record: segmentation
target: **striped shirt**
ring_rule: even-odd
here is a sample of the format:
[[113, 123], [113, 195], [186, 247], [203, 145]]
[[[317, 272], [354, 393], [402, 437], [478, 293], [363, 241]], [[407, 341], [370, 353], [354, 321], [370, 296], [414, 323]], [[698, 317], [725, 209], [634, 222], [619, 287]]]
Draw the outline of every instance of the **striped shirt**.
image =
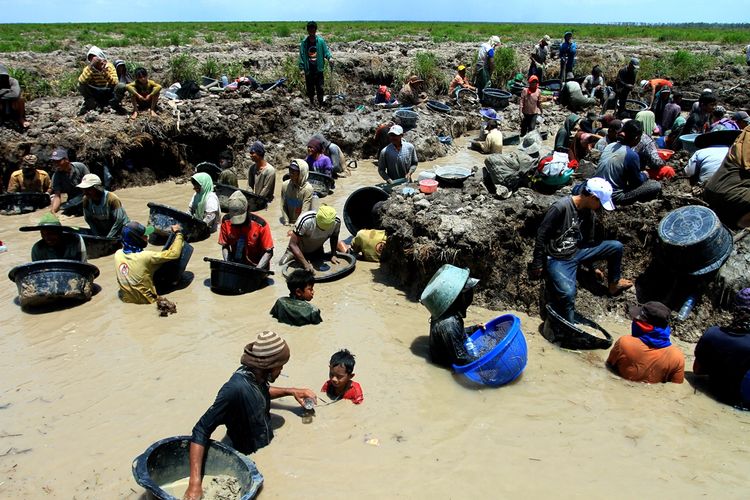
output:
[[86, 66], [78, 79], [79, 84], [89, 85], [95, 87], [113, 87], [117, 85], [119, 81], [116, 71], [112, 63], [106, 62], [104, 70], [100, 71], [94, 68], [90, 65]]

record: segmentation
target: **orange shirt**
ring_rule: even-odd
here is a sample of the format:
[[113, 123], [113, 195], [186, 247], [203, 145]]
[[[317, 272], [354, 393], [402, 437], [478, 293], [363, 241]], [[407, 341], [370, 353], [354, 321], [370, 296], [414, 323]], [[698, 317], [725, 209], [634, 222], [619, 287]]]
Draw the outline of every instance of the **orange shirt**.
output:
[[648, 81], [652, 88], [655, 88], [658, 92], [662, 87], [666, 86], [672, 88], [674, 84], [670, 81], [665, 79], [652, 79]]
[[263, 218], [253, 213], [248, 213], [247, 219], [245, 223], [240, 225], [232, 225], [228, 216], [222, 221], [219, 232], [219, 245], [230, 247], [230, 253], [234, 253], [240, 240], [244, 240], [244, 257], [245, 261], [240, 263], [256, 266], [267, 251], [273, 249], [273, 242], [270, 227]]
[[684, 356], [678, 347], [671, 345], [665, 348], [651, 348], [638, 338], [628, 335], [620, 338], [616, 341], [609, 354], [607, 361], [623, 378], [633, 381], [652, 383], [661, 383], [665, 382], [682, 383], [684, 379]]

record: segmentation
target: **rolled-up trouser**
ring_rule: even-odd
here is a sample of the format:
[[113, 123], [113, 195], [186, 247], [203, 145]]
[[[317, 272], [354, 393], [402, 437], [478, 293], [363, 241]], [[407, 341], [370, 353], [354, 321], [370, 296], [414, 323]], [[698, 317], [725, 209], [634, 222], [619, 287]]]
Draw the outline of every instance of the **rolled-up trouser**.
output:
[[635, 189], [628, 191], [620, 191], [613, 193], [612, 200], [615, 205], [629, 205], [639, 201], [641, 202], [653, 200], [660, 194], [662, 187], [660, 182], [655, 180], [649, 179]]
[[595, 246], [580, 248], [568, 259], [559, 259], [548, 257], [547, 264], [547, 269], [552, 288], [552, 305], [559, 314], [570, 322], [574, 322], [575, 304], [577, 285], [577, 272], [579, 265], [600, 260], [606, 260], [608, 268], [607, 274], [609, 283], [617, 283], [621, 277], [621, 266], [623, 246], [618, 240], [605, 240]]

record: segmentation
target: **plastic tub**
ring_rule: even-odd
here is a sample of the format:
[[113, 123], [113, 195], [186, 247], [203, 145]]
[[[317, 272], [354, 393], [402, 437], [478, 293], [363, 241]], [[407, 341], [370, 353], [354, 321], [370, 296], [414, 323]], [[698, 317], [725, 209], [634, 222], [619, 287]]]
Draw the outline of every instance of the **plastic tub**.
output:
[[[608, 349], [612, 344], [612, 337], [607, 331], [596, 323], [582, 316], [578, 312], [574, 312], [575, 324], [571, 323], [558, 314], [550, 304], [546, 304], [546, 312], [547, 316], [544, 323], [542, 333], [547, 340], [554, 343], [559, 343], [560, 347], [568, 349]], [[602, 333], [604, 337], [598, 337], [579, 328], [576, 324], [585, 325]]]
[[50, 205], [50, 196], [46, 193], [27, 192], [29, 193], [8, 193], [0, 194], [0, 213], [11, 215], [27, 213], [32, 212], [38, 209], [44, 208]]
[[686, 134], [679, 137], [680, 144], [685, 151], [692, 155], [697, 149], [695, 142], [696, 138], [701, 134]]
[[92, 297], [94, 279], [99, 276], [99, 269], [94, 265], [77, 261], [53, 259], [55, 260], [42, 260], [14, 267], [8, 274], [9, 279], [17, 284], [19, 301], [22, 307], [32, 307], [49, 304], [63, 300], [88, 301]]
[[426, 104], [428, 108], [434, 111], [442, 113], [450, 113], [451, 107], [439, 101], [433, 100], [426, 100]]
[[458, 296], [469, 278], [469, 270], [465, 268], [460, 268], [449, 264], [445, 264], [438, 269], [425, 287], [420, 297], [420, 301], [430, 312], [432, 318], [439, 318], [448, 308]]
[[433, 193], [437, 190], [439, 182], [433, 179], [424, 179], [419, 181], [419, 188], [422, 193], [429, 194]]
[[[190, 476], [189, 458], [190, 436], [176, 436], [160, 440], [153, 444], [132, 462], [132, 473], [136, 482], [159, 500], [176, 500], [174, 496], [165, 491], [162, 487]], [[256, 497], [263, 483], [263, 477], [252, 460], [222, 443], [211, 440], [206, 448], [206, 453], [203, 469], [204, 475], [226, 475], [236, 478], [240, 485], [239, 500], [249, 500]], [[178, 498], [182, 497], [182, 492]]]
[[471, 176], [471, 170], [467, 168], [453, 166], [435, 167], [435, 172], [438, 183], [442, 186], [447, 187], [459, 187], [463, 185], [466, 180]]
[[486, 88], [482, 90], [482, 97], [481, 101], [482, 105], [495, 109], [503, 109], [507, 107], [512, 96], [510, 92], [501, 89], [493, 88]]
[[480, 358], [466, 365], [453, 365], [454, 371], [477, 383], [493, 387], [498, 387], [506, 384], [516, 379], [523, 371], [527, 363], [527, 344], [521, 328], [520, 318], [507, 313], [486, 323], [484, 330], [479, 329], [472, 334], [470, 338], [480, 353]]
[[[193, 253], [193, 248], [188, 242], [184, 242], [182, 250], [179, 258], [165, 263], [154, 272], [153, 279], [154, 284], [160, 294], [166, 293], [174, 289], [180, 282]], [[165, 250], [171, 246], [175, 236], [172, 232], [168, 238], [166, 243], [163, 248]]]
[[221, 174], [221, 169], [215, 164], [211, 162], [200, 162], [196, 167], [196, 173], [207, 173], [215, 184]]
[[274, 274], [273, 272], [244, 264], [224, 261], [220, 259], [216, 259], [204, 257], [204, 261], [210, 263], [211, 280], [211, 291], [219, 294], [238, 295], [254, 291], [259, 289], [266, 285], [268, 276]]
[[268, 201], [264, 198], [254, 193], [234, 186], [219, 183], [215, 185], [214, 190], [219, 199], [221, 211], [227, 212], [228, 200], [229, 198], [234, 192], [239, 191], [244, 195], [248, 202], [248, 211], [255, 212], [266, 209], [268, 205]]
[[87, 228], [71, 228], [67, 230], [77, 234], [83, 239], [86, 248], [87, 258], [89, 259], [93, 259], [113, 254], [121, 247], [121, 240], [118, 238], [110, 238], [92, 235], [91, 230]]
[[648, 109], [648, 104], [644, 102], [636, 100], [630, 99], [626, 99], [625, 109], [621, 113], [621, 117], [624, 118], [635, 119], [638, 112]]
[[375, 229], [375, 222], [372, 216], [372, 210], [376, 203], [388, 200], [389, 194], [384, 190], [378, 187], [372, 186], [367, 186], [358, 189], [351, 193], [344, 204], [343, 213], [344, 223], [352, 236], [356, 236], [357, 232], [362, 229]]
[[418, 181], [429, 179], [433, 180], [436, 178], [436, 174], [434, 171], [428, 170], [426, 171], [422, 171], [418, 176]]
[[681, 91], [682, 99], [680, 104], [682, 111], [690, 112], [693, 106], [700, 98], [700, 94], [696, 92]]
[[675, 153], [673, 150], [667, 149], [657, 149], [657, 152], [660, 158], [665, 161], [669, 161], [674, 154]]
[[415, 127], [417, 123], [419, 117], [418, 113], [411, 110], [405, 109], [400, 109], [394, 112], [394, 121], [400, 125], [405, 129], [410, 129]]
[[313, 187], [316, 194], [321, 198], [325, 197], [333, 191], [335, 187], [335, 182], [332, 177], [320, 172], [310, 171], [308, 174], [308, 181]]
[[662, 243], [665, 260], [675, 271], [692, 275], [702, 275], [717, 270], [724, 263], [731, 253], [733, 248], [733, 241], [731, 233], [723, 226], [715, 213], [709, 208], [696, 205], [690, 205], [673, 210], [660, 221], [658, 228], [658, 233]]
[[[340, 263], [336, 265], [332, 265], [328, 256], [322, 253], [317, 257], [307, 257], [315, 270], [315, 283], [334, 281], [344, 277], [354, 271], [357, 261], [354, 255], [347, 253], [337, 252], [336, 255]], [[285, 265], [282, 270], [282, 275], [286, 280], [292, 272], [297, 269], [302, 269], [301, 265], [295, 260], [293, 260]]]
[[155, 230], [150, 237], [150, 241], [155, 244], [159, 244], [166, 240], [171, 233], [171, 225], [178, 224], [182, 226], [183, 233], [188, 241], [194, 242], [206, 239], [210, 233], [208, 226], [201, 220], [196, 219], [189, 213], [181, 211], [165, 205], [149, 202], [147, 205], [150, 211], [148, 224], [154, 226]]

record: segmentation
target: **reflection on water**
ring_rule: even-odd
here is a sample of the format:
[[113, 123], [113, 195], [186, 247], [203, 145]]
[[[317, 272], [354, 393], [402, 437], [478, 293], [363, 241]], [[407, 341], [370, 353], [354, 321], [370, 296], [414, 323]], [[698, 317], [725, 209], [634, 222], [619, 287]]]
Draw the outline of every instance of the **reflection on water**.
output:
[[[271, 225], [275, 241], [274, 284], [240, 297], [213, 294], [208, 286], [209, 268], [203, 257], [221, 258], [215, 236], [197, 244], [187, 269], [196, 279], [167, 296], [177, 304], [177, 314], [161, 319], [153, 307], [118, 302], [112, 256], [92, 260], [100, 268], [99, 293], [83, 305], [46, 314], [26, 314], [14, 302], [17, 287], [8, 280], [0, 290], [0, 348], [6, 361], [0, 366], [0, 495], [4, 498], [140, 498], [143, 493], [131, 477], [130, 462], [157, 439], [188, 433], [238, 364], [243, 347], [258, 330], [273, 329], [287, 338], [293, 354], [277, 384], [319, 389], [327, 378], [329, 355], [345, 346], [357, 356], [356, 377], [364, 389], [365, 403], [356, 407], [345, 401], [317, 408], [314, 422], [303, 426], [298, 406], [287, 398], [273, 402], [272, 411], [281, 423], [273, 443], [252, 456], [265, 478], [263, 498], [506, 497], [523, 493], [531, 497], [600, 497], [606, 495], [660, 497], [744, 497], [750, 465], [749, 416], [718, 404], [687, 384], [650, 386], [622, 381], [603, 368], [607, 352], [575, 353], [555, 348], [537, 333], [539, 319], [520, 316], [529, 351], [527, 368], [519, 379], [501, 389], [468, 389], [449, 372], [431, 365], [421, 356], [428, 329], [428, 311], [388, 285], [375, 263], [359, 262], [354, 273], [338, 282], [315, 284], [315, 304], [321, 308], [323, 324], [301, 328], [280, 325], [268, 313], [277, 297], [289, 293], [276, 262], [286, 247], [286, 229], [278, 223], [278, 199], [261, 214]], [[147, 221], [146, 203], [153, 200], [185, 210], [192, 193], [190, 184], [169, 183], [117, 191], [132, 220]], [[2, 274], [26, 260], [37, 234], [17, 232], [16, 227], [37, 222], [41, 212], [0, 218], [0, 237], [10, 250], [0, 256]], [[361, 161], [353, 177], [338, 181], [335, 194], [321, 200], [342, 211], [347, 192], [379, 181], [370, 161]], [[463, 149], [453, 158], [439, 160], [439, 165], [482, 165], [481, 156]], [[467, 324], [486, 321], [502, 312], [471, 307]], [[627, 333], [629, 325], [622, 321], [606, 326], [617, 334]], [[85, 225], [81, 217], [63, 221], [69, 225]], [[340, 476], [358, 478], [344, 486]], [[689, 355], [693, 346], [682, 345]]]

